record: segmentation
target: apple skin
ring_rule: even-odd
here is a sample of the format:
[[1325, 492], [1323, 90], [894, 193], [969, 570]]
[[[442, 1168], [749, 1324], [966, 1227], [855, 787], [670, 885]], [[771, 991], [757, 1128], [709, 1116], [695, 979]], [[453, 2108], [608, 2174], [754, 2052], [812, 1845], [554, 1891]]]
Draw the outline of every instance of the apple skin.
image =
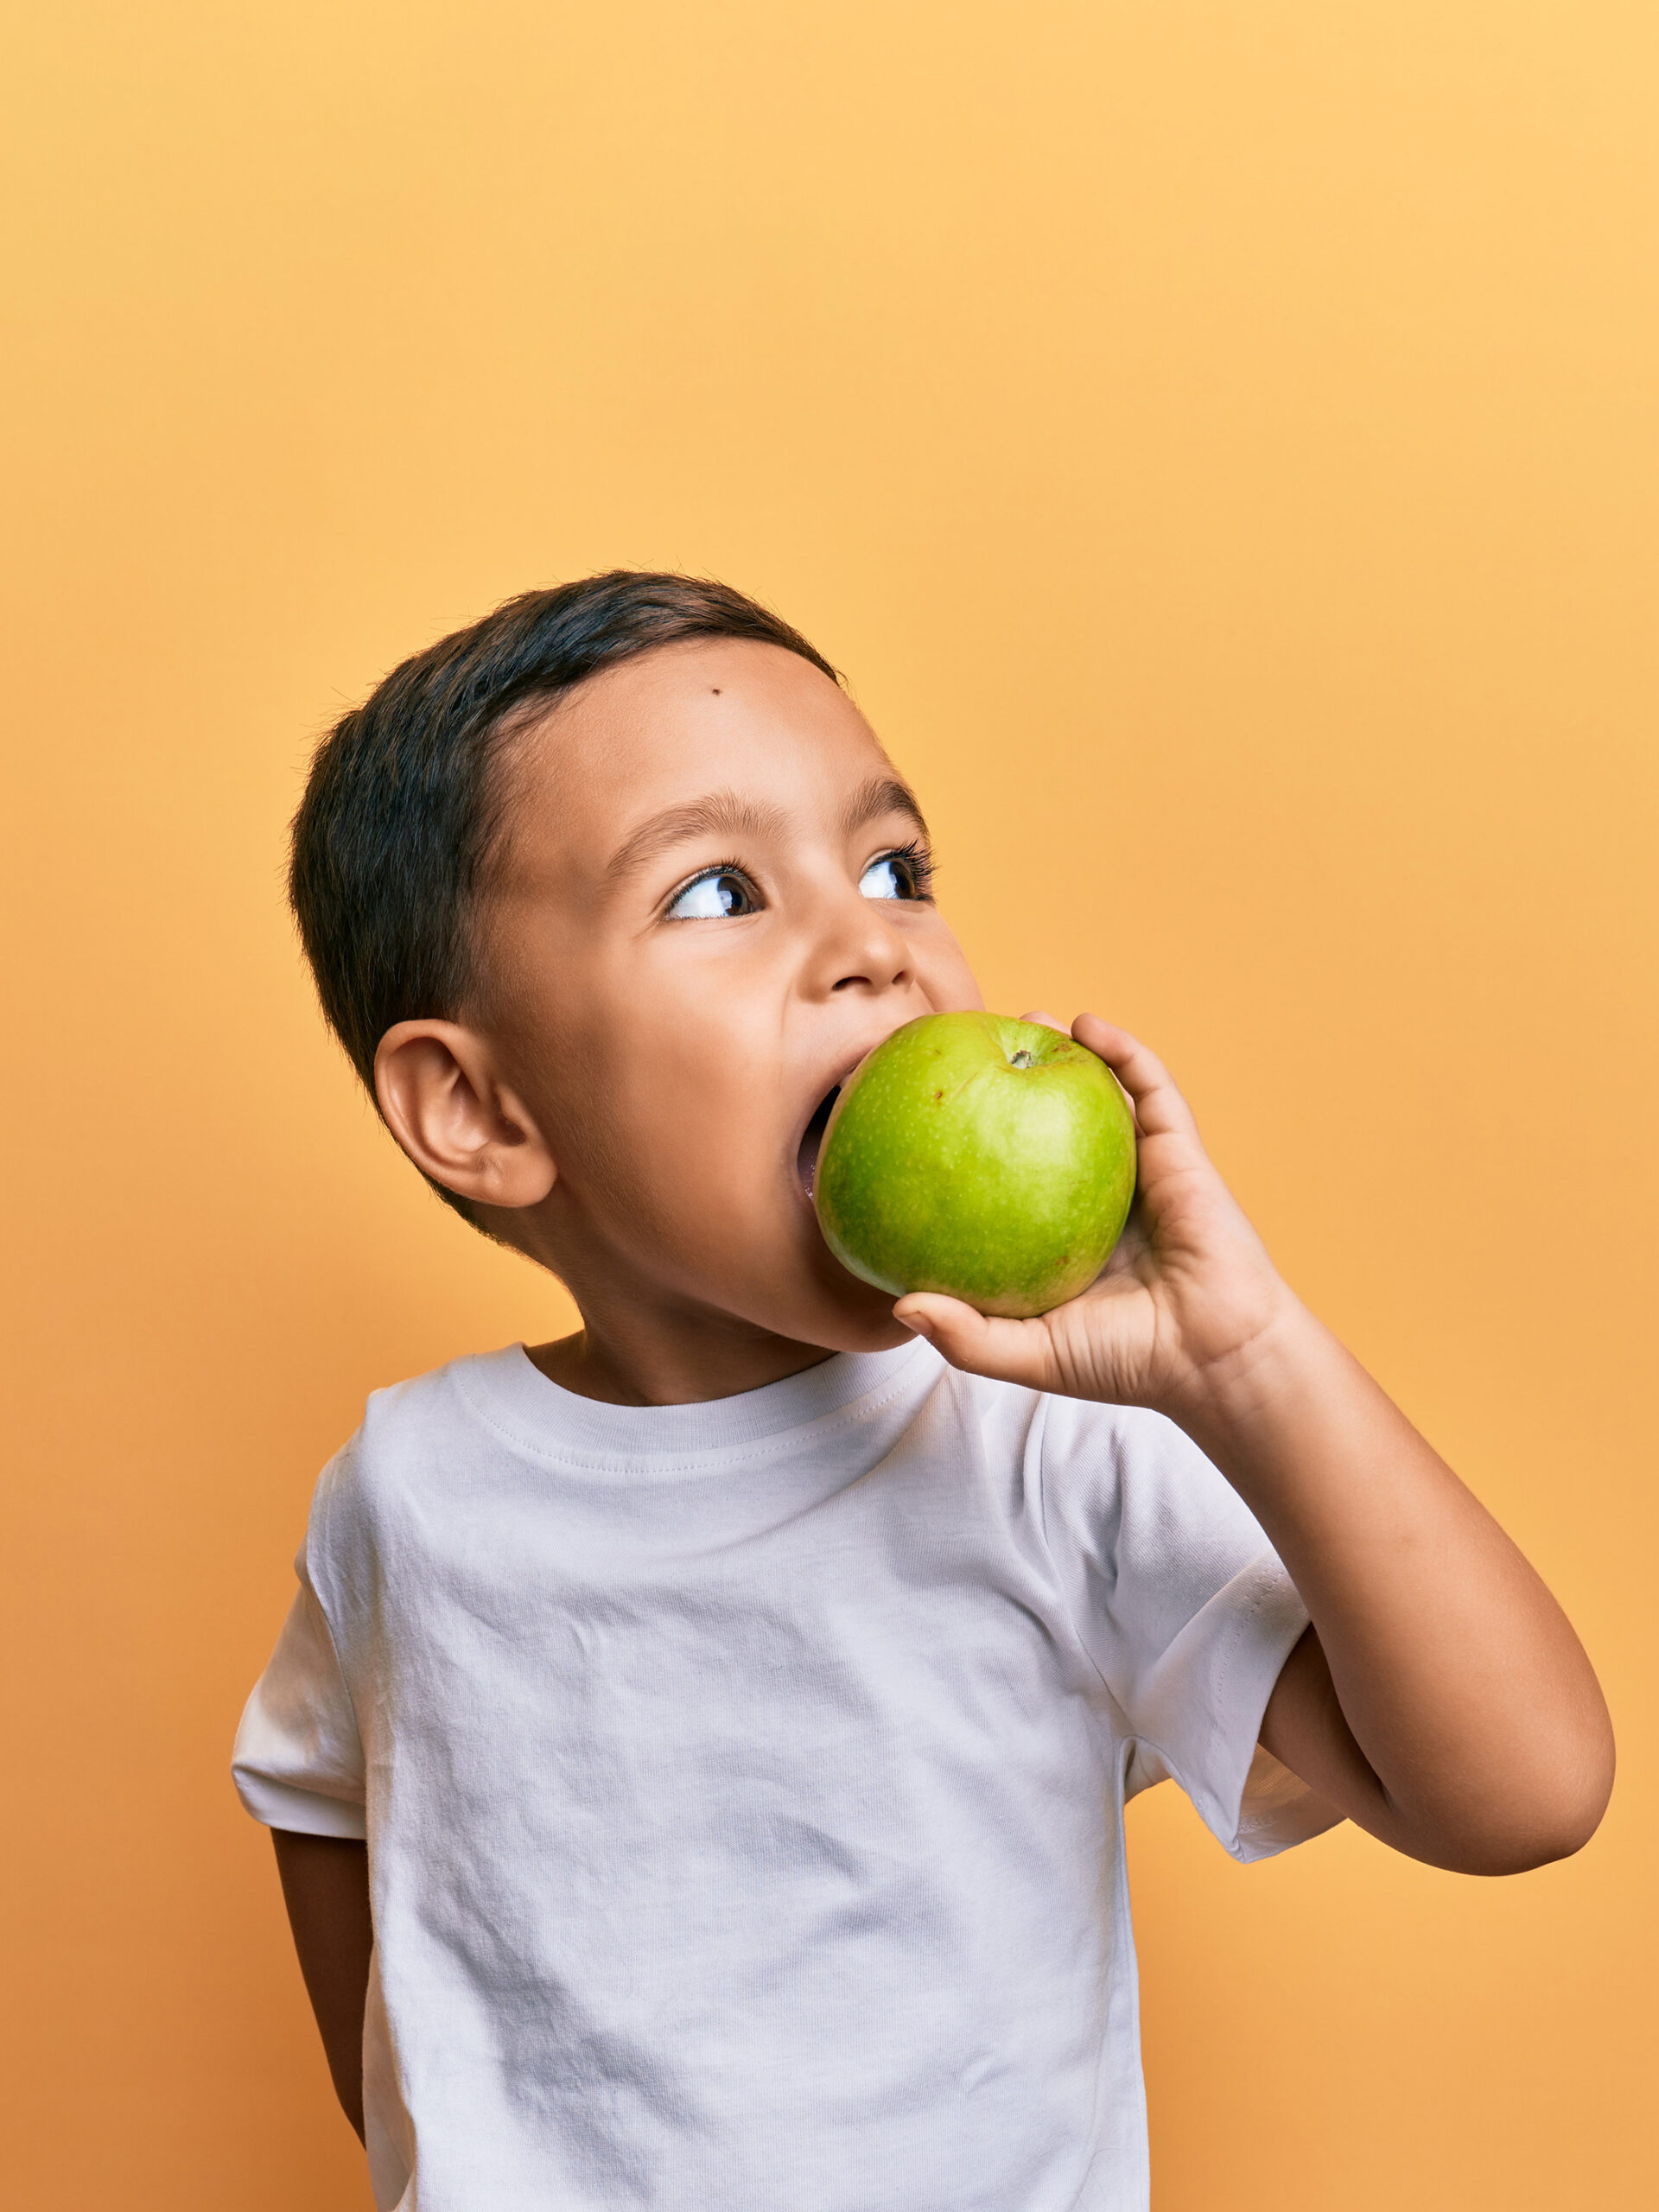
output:
[[1040, 1314], [1082, 1292], [1096, 1276], [1121, 1234], [1133, 1198], [1137, 1160], [1133, 1115], [1112, 1074], [1096, 1056], [1052, 1028], [983, 1012], [919, 1016], [868, 1053], [843, 1085], [827, 1124], [814, 1176], [814, 1202], [822, 1231], [836, 1258], [859, 1278], [895, 1296], [914, 1291], [944, 1293], [987, 1314], [1022, 1318]]

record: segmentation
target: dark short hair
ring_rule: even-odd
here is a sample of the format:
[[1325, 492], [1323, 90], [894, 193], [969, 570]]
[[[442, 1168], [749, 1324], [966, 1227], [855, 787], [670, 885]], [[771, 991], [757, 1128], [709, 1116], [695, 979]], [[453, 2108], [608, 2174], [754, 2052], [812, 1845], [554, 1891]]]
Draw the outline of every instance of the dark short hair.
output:
[[[289, 894], [325, 1014], [371, 1095], [378, 1041], [397, 1021], [424, 1016], [456, 1020], [477, 992], [474, 924], [502, 839], [505, 779], [496, 772], [505, 735], [531, 714], [601, 671], [661, 647], [703, 638], [734, 638], [783, 647], [838, 681], [836, 670], [797, 631], [764, 607], [723, 584], [673, 574], [618, 570], [520, 595], [400, 664], [319, 744], [292, 830]], [[438, 1194], [472, 1220], [467, 1203], [440, 1186]]]

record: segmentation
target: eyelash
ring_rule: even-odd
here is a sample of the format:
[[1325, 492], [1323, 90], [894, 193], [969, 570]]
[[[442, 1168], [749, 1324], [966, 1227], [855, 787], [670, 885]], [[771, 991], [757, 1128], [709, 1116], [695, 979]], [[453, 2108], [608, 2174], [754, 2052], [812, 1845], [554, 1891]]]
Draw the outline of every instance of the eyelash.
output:
[[725, 875], [737, 876], [758, 895], [758, 888], [745, 866], [735, 859], [727, 859], [700, 868], [674, 888], [664, 903], [663, 912], [669, 914], [675, 905], [694, 886], [707, 880]]
[[[906, 867], [914, 887], [914, 903], [931, 903], [937, 868], [930, 850], [917, 839], [878, 853], [866, 863], [866, 869], [887, 860]], [[675, 888], [664, 904], [666, 915], [683, 894], [699, 882], [728, 874], [740, 878], [759, 897], [759, 888], [742, 863], [728, 858], [701, 868]]]
[[918, 841], [912, 841], [904, 845], [877, 855], [868, 865], [885, 860], [903, 863], [909, 870], [915, 890], [916, 902], [925, 902], [931, 899], [936, 870], [931, 853]]

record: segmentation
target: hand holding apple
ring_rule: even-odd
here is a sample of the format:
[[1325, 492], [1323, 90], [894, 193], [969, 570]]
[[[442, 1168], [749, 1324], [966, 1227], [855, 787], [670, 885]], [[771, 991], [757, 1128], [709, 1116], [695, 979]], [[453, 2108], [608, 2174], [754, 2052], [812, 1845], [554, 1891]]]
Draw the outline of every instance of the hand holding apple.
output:
[[[1138, 1182], [1133, 1211], [1103, 1274], [1079, 1294], [1030, 1319], [988, 1315], [955, 1298], [925, 1293], [907, 1294], [894, 1306], [895, 1318], [931, 1340], [948, 1360], [967, 1370], [1067, 1395], [1153, 1408], [1178, 1418], [1242, 1383], [1252, 1351], [1281, 1321], [1300, 1309], [1202, 1147], [1192, 1114], [1161, 1063], [1132, 1035], [1087, 1014], [1073, 1023], [1071, 1036], [1112, 1070], [1133, 1105], [1139, 1134]], [[1058, 1029], [1047, 1016], [1030, 1017]]]

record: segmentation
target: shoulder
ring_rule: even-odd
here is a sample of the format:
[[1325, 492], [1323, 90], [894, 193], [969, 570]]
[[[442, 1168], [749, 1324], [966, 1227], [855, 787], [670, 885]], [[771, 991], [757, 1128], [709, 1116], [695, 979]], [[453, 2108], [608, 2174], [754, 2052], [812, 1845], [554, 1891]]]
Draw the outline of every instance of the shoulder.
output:
[[1067, 1397], [952, 1370], [940, 1358], [935, 1391], [988, 1434], [1020, 1440], [1039, 1452], [1044, 1466], [1052, 1473], [1075, 1474], [1089, 1470], [1113, 1477], [1185, 1464], [1210, 1466], [1197, 1446], [1166, 1417], [1144, 1408]]
[[1254, 1526], [1247, 1510], [1220, 1471], [1177, 1423], [1148, 1408], [1076, 1399], [946, 1370], [937, 1386], [974, 1425], [993, 1459], [1020, 1463], [1027, 1490], [1040, 1498], [1043, 1522], [1053, 1536], [1066, 1528], [1096, 1542], [1103, 1531], [1143, 1533], [1154, 1541], [1205, 1541], [1206, 1531], [1234, 1533], [1235, 1524]]
[[1160, 1573], [1178, 1558], [1188, 1560], [1200, 1572], [1226, 1574], [1264, 1549], [1266, 1540], [1249, 1510], [1219, 1468], [1176, 1422], [1152, 1410], [1054, 1397], [1046, 1399], [1040, 1465], [1046, 1527], [1089, 1549], [1109, 1548], [1122, 1569], [1155, 1567]]
[[1201, 1450], [1173, 1421], [1148, 1408], [1077, 1399], [1053, 1394], [1041, 1394], [1046, 1462], [1054, 1469], [1087, 1465], [1107, 1467], [1122, 1478], [1132, 1479], [1138, 1473], [1214, 1471]]
[[449, 1485], [457, 1473], [499, 1445], [486, 1418], [486, 1377], [492, 1368], [513, 1357], [512, 1351], [461, 1357], [417, 1376], [373, 1390], [366, 1400], [362, 1424], [321, 1472], [312, 1502], [306, 1550], [315, 1561], [319, 1548], [332, 1551], [379, 1520], [399, 1503], [418, 1495], [435, 1477]]
[[959, 1430], [971, 1430], [988, 1462], [1021, 1470], [1027, 1494], [1043, 1497], [1045, 1519], [1080, 1514], [1094, 1522], [1132, 1496], [1148, 1503], [1160, 1492], [1187, 1497], [1199, 1511], [1217, 1486], [1230, 1497], [1229, 1486], [1195, 1443], [1168, 1418], [1145, 1408], [1075, 1399], [958, 1371], [939, 1359], [926, 1407], [929, 1420], [951, 1419]]
[[475, 1441], [491, 1433], [487, 1414], [492, 1376], [511, 1370], [523, 1357], [517, 1346], [501, 1351], [459, 1357], [425, 1373], [372, 1391], [366, 1399], [363, 1422], [346, 1448], [363, 1459], [421, 1453], [463, 1434]]

